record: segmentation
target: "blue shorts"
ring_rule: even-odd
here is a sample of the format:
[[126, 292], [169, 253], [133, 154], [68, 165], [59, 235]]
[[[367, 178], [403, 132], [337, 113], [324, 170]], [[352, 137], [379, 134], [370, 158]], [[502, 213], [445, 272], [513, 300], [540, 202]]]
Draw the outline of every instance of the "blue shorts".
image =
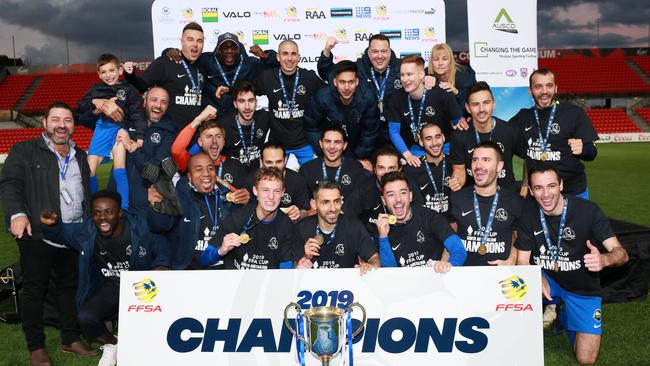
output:
[[305, 146], [297, 149], [286, 150], [287, 155], [292, 154], [295, 156], [301, 166], [307, 162], [313, 160], [316, 156], [314, 151], [309, 144]]
[[564, 311], [559, 316], [563, 326], [567, 331], [601, 335], [602, 333], [602, 309], [601, 305], [602, 301], [602, 297], [580, 295], [566, 291], [563, 289], [543, 271], [543, 275], [546, 279], [550, 287], [550, 294], [554, 302], [549, 302], [544, 298], [544, 303], [557, 303], [561, 297], [564, 302]]
[[89, 147], [88, 155], [100, 156], [105, 157], [109, 157], [115, 144], [116, 137], [121, 127], [111, 122], [106, 122], [100, 117], [97, 121], [95, 129]]

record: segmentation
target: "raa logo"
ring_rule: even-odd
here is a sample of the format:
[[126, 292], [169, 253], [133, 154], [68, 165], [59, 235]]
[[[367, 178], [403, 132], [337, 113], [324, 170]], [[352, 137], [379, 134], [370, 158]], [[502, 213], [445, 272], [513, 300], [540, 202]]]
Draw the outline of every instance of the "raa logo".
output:
[[145, 278], [144, 280], [137, 282], [132, 285], [133, 286], [135, 295], [139, 301], [146, 302], [152, 302], [158, 294], [158, 290], [157, 286], [154, 281], [149, 278]]
[[[516, 25], [504, 7], [499, 12], [494, 22], [493, 27], [494, 30], [505, 32], [509, 33], [518, 34], [518, 31]], [[503, 18], [505, 18], [506, 22], [502, 22]]]

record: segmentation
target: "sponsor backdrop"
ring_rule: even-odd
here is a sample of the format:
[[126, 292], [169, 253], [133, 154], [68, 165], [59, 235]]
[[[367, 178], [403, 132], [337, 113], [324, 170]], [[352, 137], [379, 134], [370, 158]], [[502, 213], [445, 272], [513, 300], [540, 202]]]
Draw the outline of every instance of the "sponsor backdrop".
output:
[[533, 102], [528, 93], [528, 78], [531, 72], [537, 69], [537, 5], [536, 0], [505, 0], [494, 2], [479, 0], [468, 0], [468, 28], [471, 65], [476, 72], [476, 80], [483, 80], [491, 84], [497, 105], [495, 115], [506, 120], [513, 116], [522, 108], [532, 107]]
[[[288, 303], [296, 302], [305, 310], [310, 307], [323, 305], [344, 307], [357, 301], [365, 307], [368, 319], [364, 330], [355, 340], [353, 349], [355, 365], [439, 364], [450, 365], [544, 365], [541, 313], [540, 269], [536, 266], [482, 267], [455, 268], [448, 274], [437, 274], [430, 268], [378, 269], [361, 277], [356, 269], [319, 270], [122, 272], [120, 295], [120, 316], [118, 365], [162, 365], [297, 365], [295, 342], [283, 323], [283, 312]], [[321, 365], [312, 355], [306, 354], [308, 365]], [[352, 313], [353, 319], [361, 319], [361, 313], [356, 308]], [[341, 365], [341, 355], [332, 364]], [[359, 321], [353, 320], [353, 328], [358, 327]], [[295, 319], [293, 310], [288, 317]]]
[[293, 1], [281, 0], [270, 2], [244, 2], [233, 0], [218, 1], [196, 0], [180, 2], [169, 0], [156, 0], [152, 6], [152, 18], [155, 58], [167, 47], [179, 48], [181, 31], [185, 24], [194, 21], [202, 25], [205, 32], [205, 52], [214, 51], [219, 33], [230, 32], [236, 34], [245, 46], [259, 45], [263, 49], [276, 49], [281, 40], [294, 39], [300, 45], [301, 67], [315, 69], [317, 60], [328, 36], [335, 36], [339, 42], [334, 49], [335, 61], [359, 58], [367, 46], [369, 37], [373, 34], [380, 33], [386, 34], [391, 40], [391, 46], [398, 56], [406, 54], [420, 54], [427, 59], [433, 44], [445, 42], [445, 8], [443, 0], [410, 3], [395, 1], [348, 1], [334, 0], [326, 2], [318, 1]]

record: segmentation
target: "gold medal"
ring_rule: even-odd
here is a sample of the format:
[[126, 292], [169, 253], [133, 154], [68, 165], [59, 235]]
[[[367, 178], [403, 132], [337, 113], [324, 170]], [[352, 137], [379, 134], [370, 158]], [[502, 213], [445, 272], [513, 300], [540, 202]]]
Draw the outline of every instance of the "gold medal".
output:
[[240, 241], [242, 244], [246, 244], [250, 241], [250, 237], [246, 232], [242, 232], [240, 235]]
[[397, 217], [394, 215], [389, 215], [388, 218], [388, 223], [391, 225], [393, 225], [397, 223]]
[[414, 132], [413, 134], [414, 142], [417, 143], [418, 143], [419, 139], [419, 134]]
[[557, 262], [554, 262], [553, 266], [553, 270], [554, 272], [558, 272], [559, 270], [559, 266]]
[[548, 153], [546, 152], [542, 152], [540, 155], [540, 160], [545, 161], [548, 159]]
[[324, 237], [322, 235], [318, 235], [314, 238], [319, 246], [323, 245], [324, 241]]
[[486, 254], [487, 252], [487, 248], [485, 244], [481, 244], [478, 248], [478, 254], [481, 255], [481, 256]]
[[226, 200], [229, 202], [233, 202], [234, 200], [234, 194], [232, 192], [228, 192], [226, 195]]
[[380, 100], [377, 105], [380, 113], [381, 115], [383, 112], [383, 102]]

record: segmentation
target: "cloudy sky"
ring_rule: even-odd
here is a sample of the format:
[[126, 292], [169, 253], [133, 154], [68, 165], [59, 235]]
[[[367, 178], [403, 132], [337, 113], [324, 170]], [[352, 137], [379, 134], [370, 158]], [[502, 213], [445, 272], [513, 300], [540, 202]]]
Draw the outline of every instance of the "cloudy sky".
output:
[[[33, 64], [66, 64], [66, 38], [68, 42], [70, 63], [82, 63], [93, 62], [99, 53], [114, 52], [123, 59], [142, 60], [152, 59], [153, 47], [151, 24], [151, 0], [30, 0], [0, 0], [0, 54], [12, 55], [12, 34], [15, 38], [16, 56], [28, 59]], [[538, 0], [539, 48], [587, 48], [596, 46], [596, 25], [599, 18], [599, 47], [649, 47], [650, 0], [604, 0], [600, 1], [556, 0]], [[467, 16], [466, 1], [460, 0], [447, 1], [447, 40], [455, 50], [467, 50]]]

